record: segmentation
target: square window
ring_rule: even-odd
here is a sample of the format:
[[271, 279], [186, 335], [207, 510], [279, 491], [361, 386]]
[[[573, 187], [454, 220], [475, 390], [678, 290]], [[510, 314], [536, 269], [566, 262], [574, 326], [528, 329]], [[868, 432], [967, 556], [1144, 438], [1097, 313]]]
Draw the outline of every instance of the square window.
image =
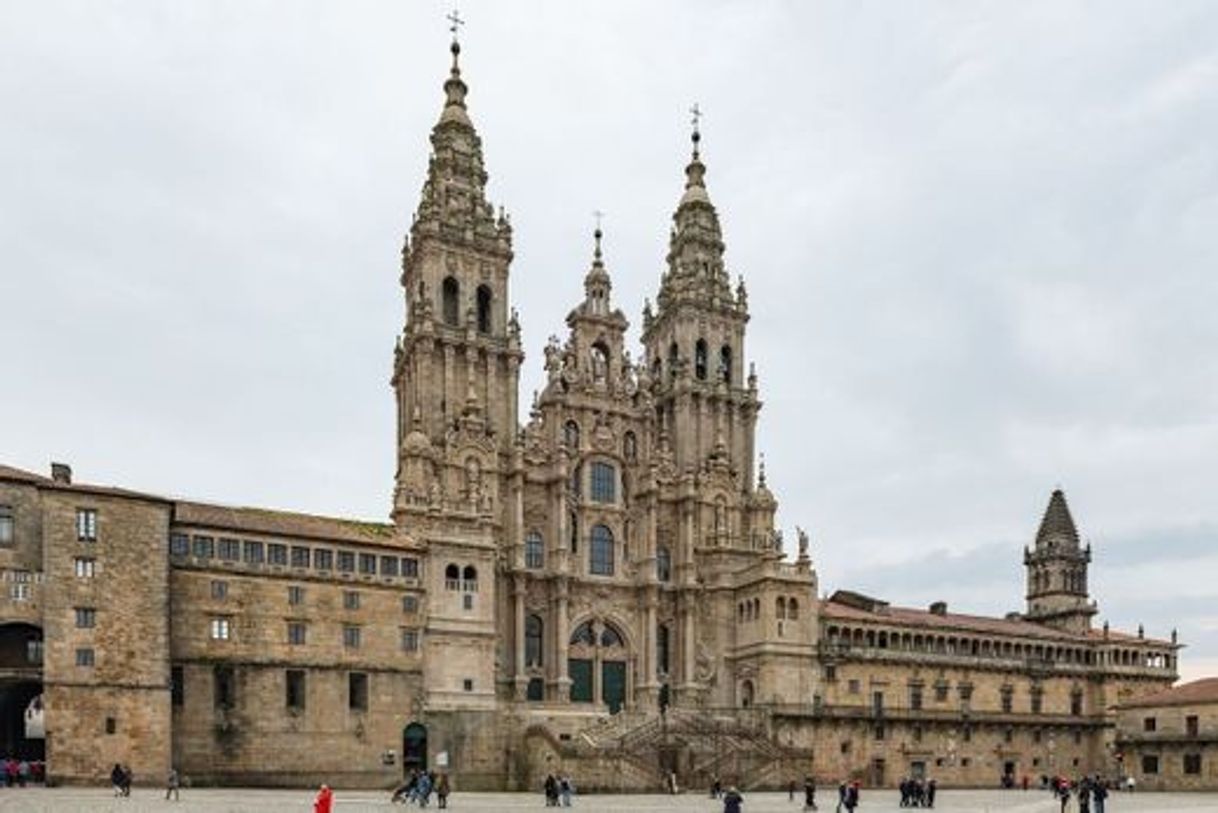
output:
[[945, 682], [940, 682], [935, 684], [935, 698], [936, 702], [946, 702], [948, 698], [949, 685]]
[[1202, 755], [1198, 753], [1196, 754], [1185, 754], [1183, 757], [1183, 769], [1185, 774], [1192, 775], [1198, 775], [1202, 773]]
[[287, 637], [289, 645], [301, 646], [306, 644], [307, 632], [307, 627], [306, 623], [298, 621], [293, 621], [287, 623]]
[[468, 611], [469, 610], [473, 610], [474, 606], [474, 595], [467, 593], [463, 595], [463, 609]]
[[350, 551], [339, 551], [337, 556], [338, 572], [355, 572], [355, 554]]
[[835, 682], [837, 678], [836, 664], [825, 664], [823, 669], [824, 675], [824, 680], [827, 682]]
[[177, 557], [188, 556], [190, 552], [190, 539], [188, 534], [175, 532], [170, 534], [170, 555]]
[[409, 614], [414, 614], [418, 612], [419, 604], [417, 595], [405, 595], [402, 600], [402, 608], [404, 613]]
[[1146, 717], [1143, 721], [1143, 728], [1144, 732], [1155, 732], [1157, 727], [1157, 719], [1154, 717]]
[[352, 672], [348, 674], [349, 704], [349, 709], [355, 711], [366, 711], [368, 707], [369, 685], [369, 678], [366, 673]]
[[297, 711], [302, 710], [306, 707], [306, 674], [304, 670], [289, 669], [285, 673], [285, 704], [288, 709]]
[[10, 584], [9, 589], [9, 595], [11, 600], [15, 602], [20, 602], [29, 601], [31, 592], [29, 583], [19, 582]]
[[77, 578], [93, 578], [95, 575], [95, 560], [91, 558], [81, 557], [77, 557], [74, 562], [74, 570]]
[[360, 648], [361, 640], [361, 628], [357, 626], [352, 626], [348, 625], [343, 627], [343, 644], [346, 649], [356, 649]]
[[291, 549], [291, 566], [297, 568], [308, 568], [310, 564], [311, 554], [311, 548], [300, 546], [293, 546]]
[[326, 549], [316, 549], [314, 552], [314, 565], [315, 569], [323, 571], [329, 571], [333, 570], [333, 551]]
[[96, 612], [95, 608], [79, 607], [75, 609], [75, 624], [77, 628], [93, 628], [96, 624]]
[[382, 556], [380, 562], [380, 569], [381, 575], [389, 577], [397, 577], [399, 570], [399, 559], [394, 556]]
[[90, 648], [78, 648], [75, 652], [75, 662], [78, 667], [91, 667], [95, 665], [94, 649]]
[[419, 633], [417, 629], [411, 628], [403, 628], [401, 631], [401, 647], [403, 652], [417, 652], [419, 648]]
[[463, 680], [463, 690], [466, 692], [472, 692], [474, 688], [474, 682], [471, 678], [467, 678]]
[[212, 580], [210, 586], [212, 599], [218, 600], [222, 600], [226, 598], [228, 594], [228, 585], [227, 581], [221, 580]]
[[108, 735], [112, 735], [116, 733], [117, 727], [116, 717], [105, 717], [105, 733]]
[[1158, 755], [1147, 754], [1142, 756], [1142, 773], [1148, 775], [1156, 775], [1159, 771], [1159, 759]]
[[305, 588], [298, 585], [292, 585], [288, 587], [288, 601], [289, 605], [296, 606], [304, 603], [305, 595]]
[[263, 543], [259, 541], [247, 540], [243, 543], [244, 560], [248, 564], [260, 565], [265, 561], [265, 551]]
[[97, 510], [89, 508], [78, 508], [76, 512], [76, 528], [78, 541], [92, 542], [97, 540]]
[[286, 545], [279, 543], [268, 543], [267, 548], [267, 557], [269, 564], [283, 566], [287, 564], [288, 558], [288, 550]]
[[194, 558], [207, 559], [214, 558], [215, 552], [215, 545], [213, 537], [204, 535], [195, 535], [192, 540], [192, 550]]
[[359, 573], [367, 575], [375, 575], [377, 571], [377, 557], [373, 554], [359, 553]]
[[220, 560], [233, 562], [241, 560], [241, 544], [240, 540], [232, 538], [220, 538], [218, 550]]
[[406, 578], [418, 578], [419, 573], [418, 566], [418, 559], [411, 557], [405, 557], [401, 559], [401, 575]]
[[0, 545], [12, 545], [14, 541], [14, 520], [11, 507], [4, 505], [0, 505]]
[[226, 641], [230, 639], [230, 619], [223, 617], [217, 617], [210, 620], [210, 636], [211, 640]]
[[852, 679], [848, 681], [847, 688], [848, 694], [859, 694], [860, 690], [860, 681], [856, 679]]
[[360, 593], [356, 591], [344, 591], [343, 596], [343, 605], [345, 610], [358, 610], [360, 607]]

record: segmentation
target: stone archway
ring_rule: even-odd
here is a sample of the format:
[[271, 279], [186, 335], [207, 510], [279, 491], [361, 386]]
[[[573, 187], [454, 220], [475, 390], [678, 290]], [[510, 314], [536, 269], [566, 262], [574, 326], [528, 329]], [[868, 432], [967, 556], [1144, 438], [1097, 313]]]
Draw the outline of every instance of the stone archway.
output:
[[409, 776], [413, 770], [422, 772], [428, 770], [428, 757], [427, 730], [425, 726], [416, 722], [412, 722], [403, 729], [402, 762], [404, 776]]
[[612, 622], [596, 619], [590, 619], [577, 626], [571, 635], [568, 647], [568, 672], [572, 682], [570, 695], [572, 702], [600, 703], [606, 706], [611, 713], [616, 713], [625, 706], [631, 688], [628, 684], [630, 649], [622, 630]]
[[45, 760], [45, 740], [42, 703], [42, 663], [43, 641], [41, 628], [25, 623], [0, 624], [0, 754], [30, 761]]

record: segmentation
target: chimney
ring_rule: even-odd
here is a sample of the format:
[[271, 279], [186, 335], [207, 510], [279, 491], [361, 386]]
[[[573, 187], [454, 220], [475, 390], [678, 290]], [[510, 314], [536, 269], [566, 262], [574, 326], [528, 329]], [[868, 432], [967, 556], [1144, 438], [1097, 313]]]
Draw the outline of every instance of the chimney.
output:
[[943, 616], [947, 615], [947, 603], [944, 601], [937, 601], [929, 604], [929, 612], [934, 615]]
[[63, 463], [51, 462], [51, 477], [54, 482], [64, 484], [71, 484], [72, 480], [72, 471], [70, 465]]

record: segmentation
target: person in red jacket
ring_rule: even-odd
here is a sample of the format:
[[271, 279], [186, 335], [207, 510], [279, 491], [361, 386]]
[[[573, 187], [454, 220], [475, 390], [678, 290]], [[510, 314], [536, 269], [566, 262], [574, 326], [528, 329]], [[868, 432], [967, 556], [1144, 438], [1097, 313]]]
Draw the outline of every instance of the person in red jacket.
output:
[[323, 784], [320, 789], [316, 797], [314, 804], [314, 813], [332, 813], [333, 798], [333, 794], [331, 790], [327, 785]]

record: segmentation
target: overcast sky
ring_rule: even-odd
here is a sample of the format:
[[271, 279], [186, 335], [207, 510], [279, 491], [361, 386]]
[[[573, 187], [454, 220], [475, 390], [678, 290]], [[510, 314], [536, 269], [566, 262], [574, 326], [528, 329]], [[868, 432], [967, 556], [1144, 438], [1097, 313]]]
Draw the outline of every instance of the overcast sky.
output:
[[[1051, 490], [1061, 484], [1095, 553], [1092, 589], [1113, 625], [1161, 636], [1180, 626], [1187, 676], [1218, 671], [1218, 9], [1213, 2], [812, 3], [808, 2], [481, 2], [464, 3], [463, 64], [472, 116], [484, 139], [492, 199], [512, 212], [517, 244], [511, 287], [529, 351], [521, 400], [541, 381], [541, 347], [580, 296], [595, 208], [605, 210], [605, 249], [616, 300], [636, 325], [644, 297], [655, 294], [688, 153], [688, 107], [701, 104], [709, 189], [724, 224], [729, 270], [747, 278], [752, 312], [746, 356], [757, 364], [765, 406], [758, 432], [785, 527], [810, 527], [823, 590], [848, 587], [913, 605], [941, 598], [960, 611], [999, 612], [1022, 607], [1021, 547], [1031, 541]], [[0, 461], [45, 472], [50, 459], [71, 462], [79, 479], [209, 500], [384, 519], [393, 476], [392, 344], [403, 315], [398, 250], [418, 198], [448, 62], [445, 4], [426, 2], [240, 2], [7, 2], [0, 5], [0, 220]]]

